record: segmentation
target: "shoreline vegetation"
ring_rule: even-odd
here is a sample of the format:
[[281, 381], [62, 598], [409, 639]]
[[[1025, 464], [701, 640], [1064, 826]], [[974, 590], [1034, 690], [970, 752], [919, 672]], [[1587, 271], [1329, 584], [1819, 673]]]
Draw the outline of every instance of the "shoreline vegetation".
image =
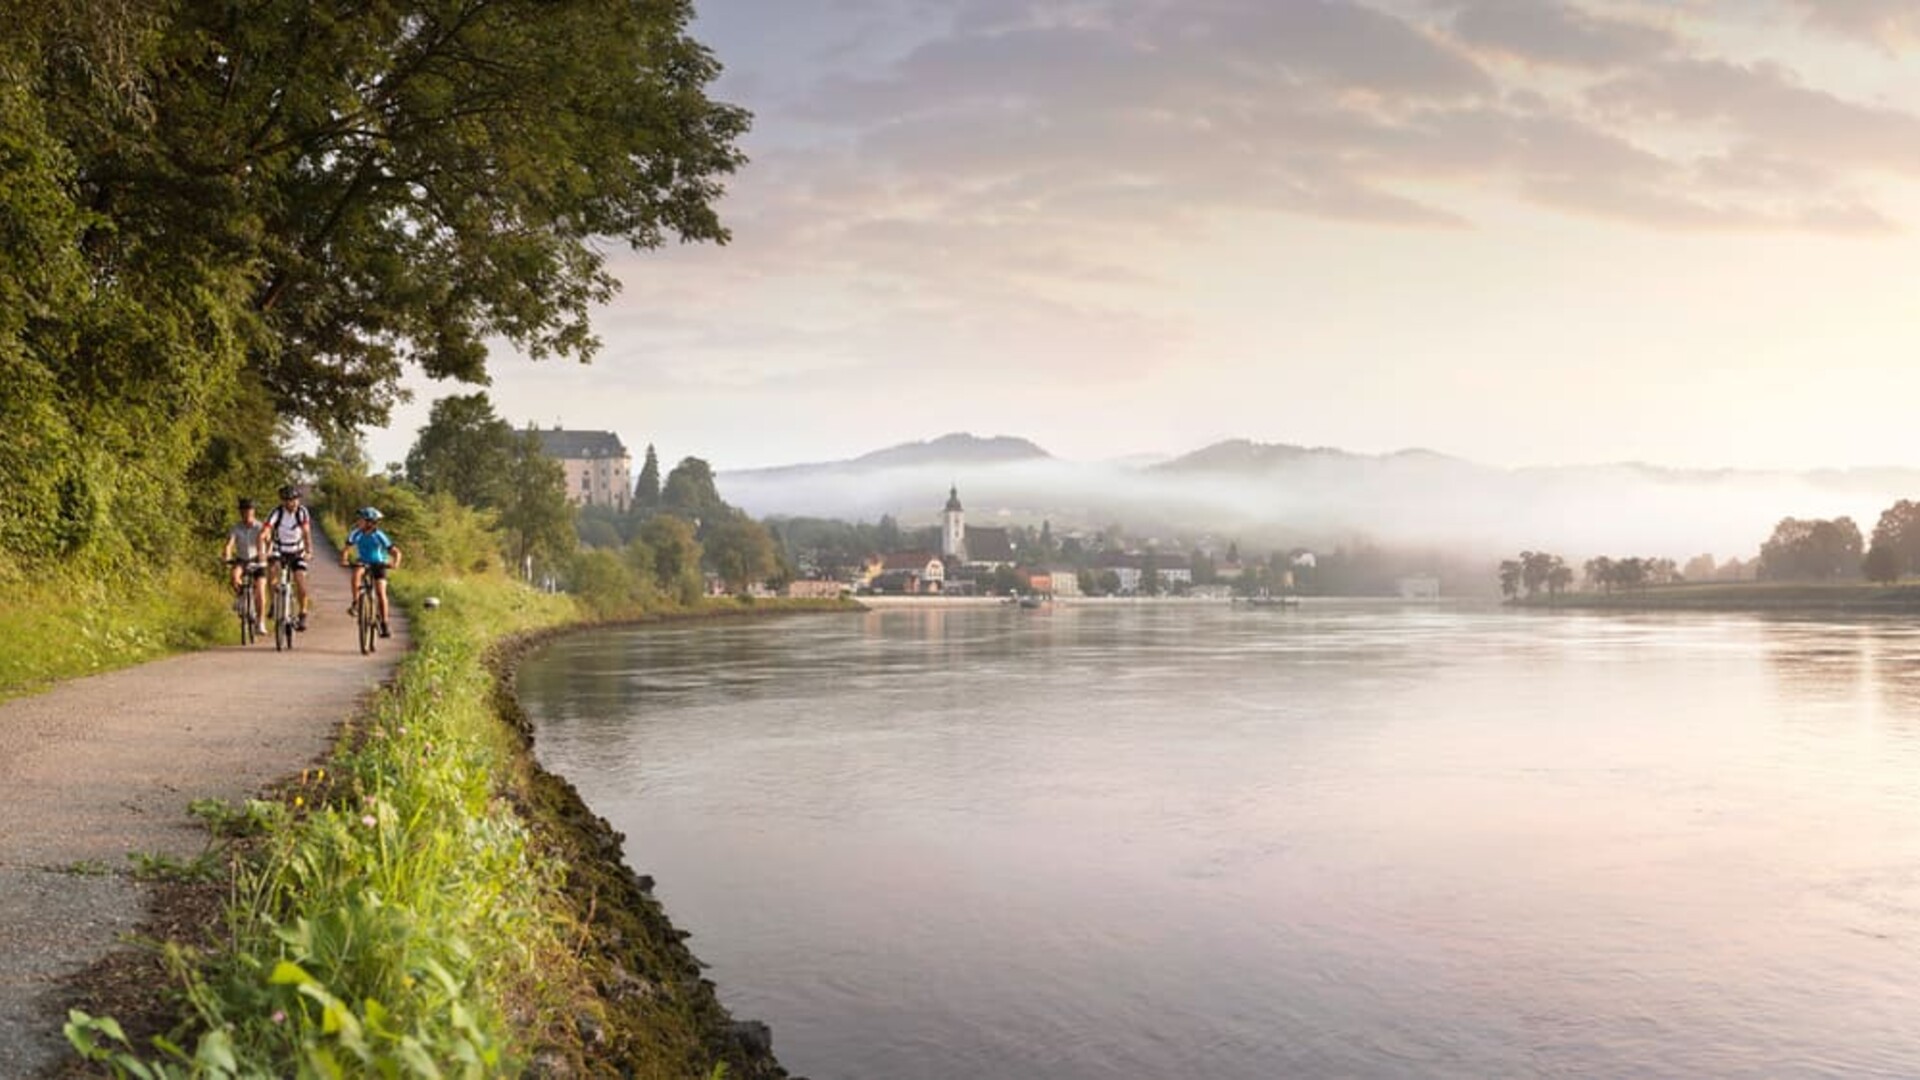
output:
[[1891, 585], [1862, 582], [1815, 583], [1775, 582], [1729, 582], [1663, 585], [1609, 592], [1566, 592], [1518, 598], [1509, 602], [1516, 607], [1546, 610], [1572, 609], [1635, 611], [1697, 611], [1734, 612], [1900, 614], [1920, 613], [1920, 584]]
[[153, 936], [142, 957], [101, 966], [90, 978], [119, 978], [120, 987], [79, 987], [123, 1010], [124, 1021], [74, 1012], [66, 1031], [76, 1050], [115, 1076], [172, 1077], [388, 1075], [786, 1078], [764, 1024], [730, 1017], [685, 939], [623, 854], [621, 835], [585, 804], [569, 781], [540, 768], [532, 753], [533, 727], [513, 695], [514, 667], [531, 650], [564, 634], [611, 627], [718, 617], [858, 610], [841, 602], [722, 601], [595, 614], [571, 596], [542, 593], [500, 576], [420, 575], [395, 579], [395, 599], [408, 610], [416, 644], [390, 685], [339, 731], [331, 759], [241, 807], [195, 807], [223, 848], [225, 910], [218, 931], [201, 937], [166, 904], [211, 904], [208, 889], [158, 889], [148, 926], [188, 930]]

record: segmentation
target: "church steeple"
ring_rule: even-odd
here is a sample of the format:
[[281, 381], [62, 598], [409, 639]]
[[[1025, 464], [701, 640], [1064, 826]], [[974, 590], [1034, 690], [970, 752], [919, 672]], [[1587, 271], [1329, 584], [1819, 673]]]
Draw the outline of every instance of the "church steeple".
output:
[[942, 556], [950, 565], [959, 564], [966, 562], [964, 512], [957, 494], [957, 483], [950, 488], [950, 494], [943, 512]]

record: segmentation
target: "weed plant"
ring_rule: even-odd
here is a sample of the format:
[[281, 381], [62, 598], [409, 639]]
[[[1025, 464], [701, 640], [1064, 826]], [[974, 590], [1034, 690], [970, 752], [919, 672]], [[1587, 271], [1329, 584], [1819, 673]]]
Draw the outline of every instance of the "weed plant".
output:
[[493, 715], [482, 650], [495, 637], [574, 618], [573, 602], [508, 585], [416, 580], [398, 588], [403, 601], [429, 588], [442, 599], [437, 611], [414, 610], [415, 651], [365, 719], [344, 733], [328, 768], [307, 773], [273, 810], [251, 804], [235, 811], [195, 806], [216, 832], [259, 835], [235, 875], [227, 941], [215, 956], [174, 954], [172, 965], [183, 987], [191, 1034], [155, 1041], [157, 1057], [134, 1051], [113, 1021], [74, 1013], [66, 1031], [77, 1049], [121, 1075], [145, 1077], [513, 1075], [524, 1063], [514, 1060], [510, 1031], [541, 1026], [543, 1014], [564, 1012], [569, 957], [557, 893], [561, 868], [536, 853], [523, 824], [502, 793], [515, 770], [510, 732]]

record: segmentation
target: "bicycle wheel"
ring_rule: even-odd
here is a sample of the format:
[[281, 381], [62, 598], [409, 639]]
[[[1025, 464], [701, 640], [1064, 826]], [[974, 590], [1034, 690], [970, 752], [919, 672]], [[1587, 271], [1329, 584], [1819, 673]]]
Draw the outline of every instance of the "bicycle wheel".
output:
[[357, 625], [360, 649], [363, 654], [372, 654], [375, 650], [377, 626], [377, 601], [371, 590], [361, 589], [357, 611]]

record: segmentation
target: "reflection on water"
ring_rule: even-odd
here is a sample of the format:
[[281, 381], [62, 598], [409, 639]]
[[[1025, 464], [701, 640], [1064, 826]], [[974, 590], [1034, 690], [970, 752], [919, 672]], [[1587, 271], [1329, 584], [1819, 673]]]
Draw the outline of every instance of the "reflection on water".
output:
[[1335, 604], [1285, 611], [1171, 605], [896, 611], [612, 632], [562, 641], [523, 666], [518, 683], [543, 756], [617, 826], [737, 1014], [768, 1020], [788, 1067], [813, 1077], [1744, 1076], [1920, 1076], [1920, 630], [1899, 621], [1570, 615], [1427, 606]]

